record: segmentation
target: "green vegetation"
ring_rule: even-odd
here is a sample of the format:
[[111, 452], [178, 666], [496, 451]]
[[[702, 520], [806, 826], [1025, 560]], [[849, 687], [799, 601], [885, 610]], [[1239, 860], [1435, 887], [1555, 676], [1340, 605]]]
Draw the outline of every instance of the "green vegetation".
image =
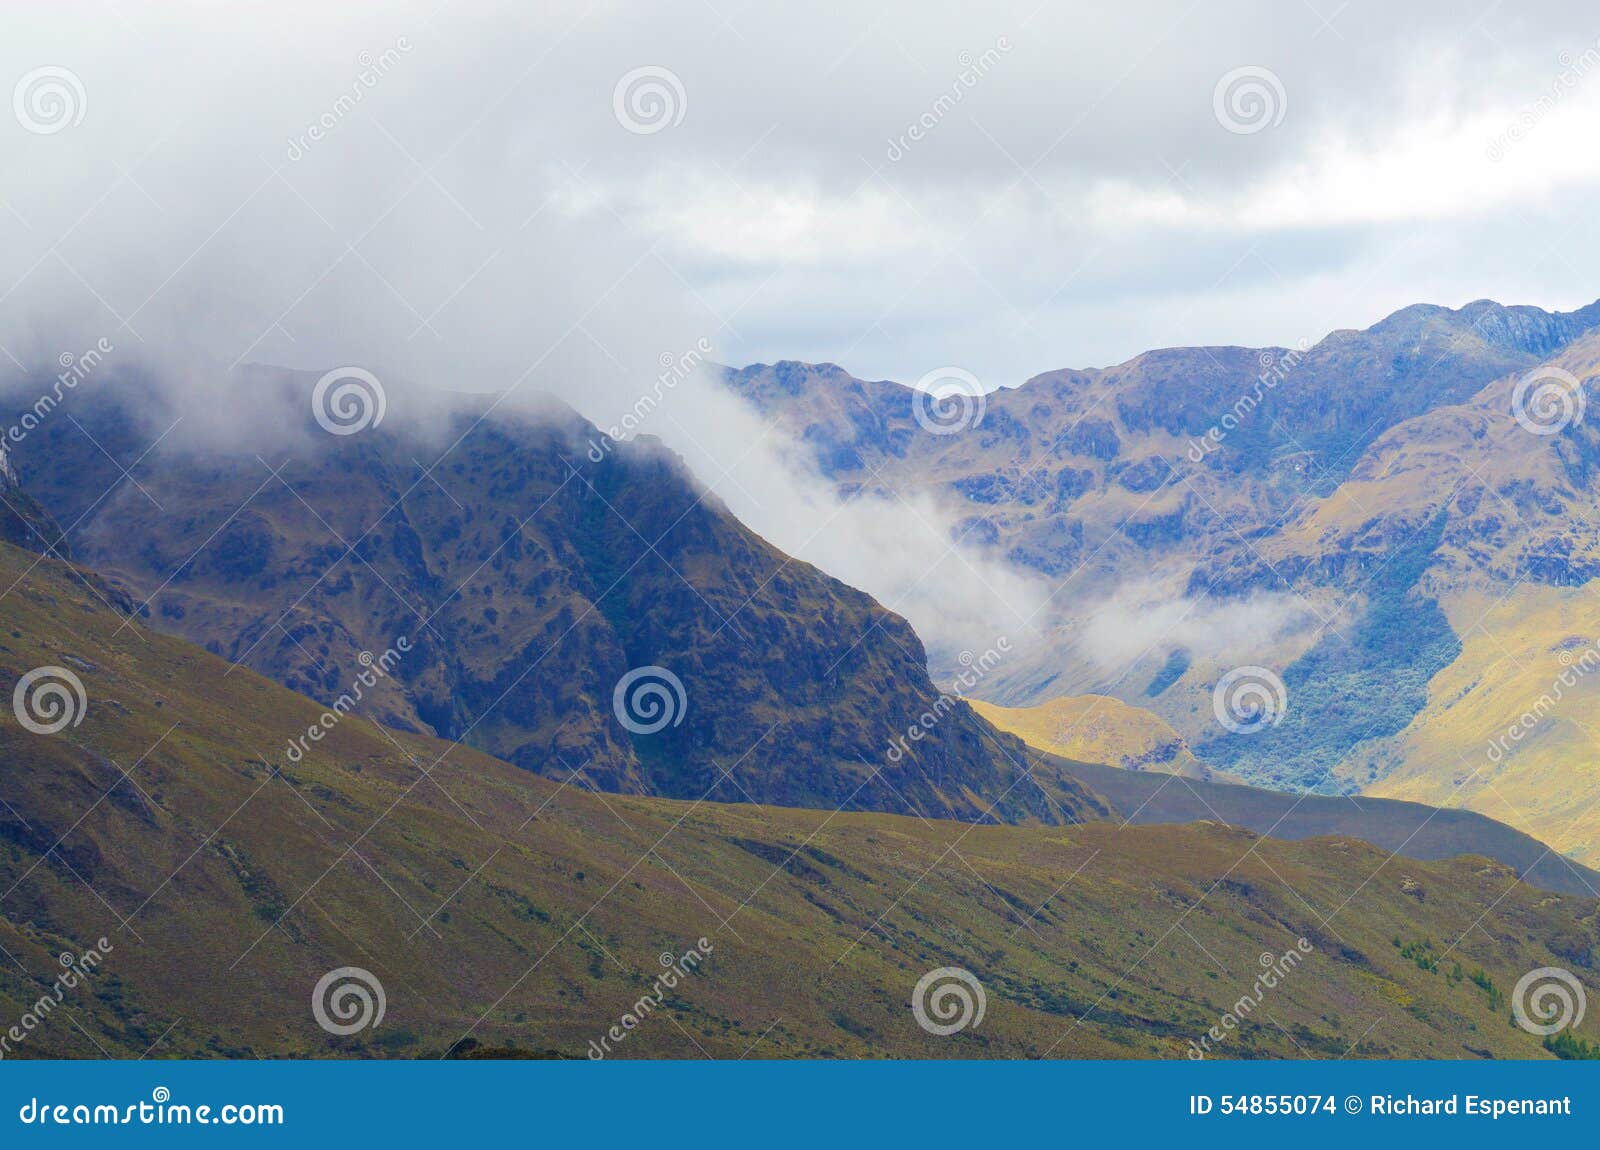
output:
[[1476, 968], [1471, 972], [1470, 979], [1486, 995], [1491, 1008], [1497, 1010], [1504, 1004], [1504, 994], [1498, 988], [1487, 973], [1481, 968]]
[[1543, 1047], [1563, 1060], [1600, 1060], [1600, 1044], [1574, 1035], [1570, 1030], [1565, 1030], [1544, 1038]]
[[1397, 935], [1393, 942], [1400, 952], [1401, 957], [1411, 961], [1421, 970], [1432, 973], [1438, 973], [1439, 968], [1437, 953], [1430, 938], [1405, 944]]
[[[1188, 1039], [1217, 1023], [1264, 952], [1280, 953], [1303, 935], [1315, 949], [1273, 995], [1274, 1024], [1250, 1022], [1233, 1037], [1229, 1054], [1272, 1058], [1345, 1050], [1366, 1031], [1361, 1056], [1556, 1055], [1519, 1030], [1484, 1025], [1500, 1015], [1387, 945], [1398, 934], [1457, 940], [1452, 955], [1501, 976], [1563, 961], [1543, 940], [1592, 947], [1598, 903], [1513, 885], [1481, 860], [1406, 864], [1428, 895], [1419, 901], [1382, 869], [1388, 854], [1351, 840], [1272, 841], [1224, 826], [973, 826], [872, 813], [815, 811], [599, 794], [545, 779], [472, 750], [346, 718], [284, 775], [284, 743], [321, 713], [322, 706], [169, 636], [129, 629], [61, 566], [0, 545], [0, 579], [21, 582], [0, 604], [0, 683], [46, 664], [79, 667], [90, 703], [81, 725], [47, 738], [0, 724], [0, 944], [30, 973], [59, 969], [56, 957], [104, 934], [115, 944], [95, 992], [70, 999], [71, 1013], [30, 1034], [29, 1055], [141, 1055], [159, 1038], [161, 1056], [575, 1057], [633, 1006], [661, 968], [657, 956], [709, 940], [708, 958], [621, 1047], [618, 1057], [1184, 1057]], [[939, 1039], [918, 1028], [907, 1004], [917, 979], [936, 966], [964, 966], [984, 984], [989, 1008], [981, 1029]], [[334, 1038], [313, 1021], [308, 998], [319, 976], [344, 965], [367, 966], [388, 992], [380, 1029]], [[10, 963], [0, 967], [0, 1011], [16, 1017], [39, 989]]]
[[1171, 652], [1147, 685], [1144, 691], [1146, 697], [1154, 698], [1159, 696], [1186, 673], [1191, 663], [1191, 657], [1186, 650], [1178, 649]]
[[1334, 768], [1361, 741], [1400, 733], [1426, 705], [1428, 681], [1457, 657], [1462, 647], [1437, 603], [1417, 592], [1417, 584], [1441, 539], [1446, 520], [1442, 512], [1394, 550], [1376, 558], [1377, 569], [1360, 581], [1368, 597], [1365, 612], [1345, 635], [1332, 630], [1282, 674], [1290, 705], [1279, 724], [1245, 736], [1223, 733], [1195, 747], [1196, 755], [1213, 766], [1261, 785], [1336, 794], [1352, 785], [1334, 777]]

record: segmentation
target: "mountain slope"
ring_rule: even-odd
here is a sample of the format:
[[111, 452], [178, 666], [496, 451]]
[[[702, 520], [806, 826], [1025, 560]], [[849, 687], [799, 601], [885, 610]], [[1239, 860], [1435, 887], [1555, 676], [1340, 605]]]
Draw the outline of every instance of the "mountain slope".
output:
[[1207, 819], [1282, 839], [1295, 840], [1329, 837], [1356, 839], [1395, 853], [1388, 866], [1407, 869], [1413, 860], [1428, 861], [1470, 855], [1491, 858], [1539, 888], [1581, 897], [1600, 897], [1600, 872], [1567, 858], [1526, 833], [1478, 812], [1385, 798], [1296, 794], [1233, 783], [1223, 783], [1074, 762], [1063, 766], [1064, 774], [1104, 796], [1125, 819], [1138, 825], [1186, 823]]
[[[231, 377], [230, 386], [284, 393], [284, 423], [308, 426], [272, 459], [167, 440], [149, 454], [134, 409], [140, 392], [78, 396], [74, 416], [39, 429], [16, 462], [25, 486], [71, 530], [74, 552], [143, 606], [149, 622], [328, 703], [345, 692], [365, 653], [411, 647], [362, 703], [362, 714], [407, 729], [460, 739], [525, 768], [562, 780], [578, 775], [609, 791], [806, 806], [912, 811], [939, 816], [1061, 822], [1090, 810], [1088, 796], [1047, 795], [1018, 775], [1022, 744], [997, 733], [929, 681], [922, 645], [905, 621], [861, 593], [767, 545], [692, 481], [679, 460], [650, 441], [616, 444], [590, 458], [600, 433], [555, 401], [521, 416], [478, 402], [423, 430], [391, 420], [354, 436], [330, 436], [310, 424], [312, 377], [260, 370]], [[915, 727], [921, 736], [892, 754], [895, 739]], [[139, 458], [136, 477], [123, 478], [118, 461]], [[923, 732], [922, 715], [944, 716]]]
[[1432, 681], [1427, 707], [1403, 731], [1342, 764], [1365, 793], [1468, 808], [1529, 831], [1574, 858], [1591, 864], [1600, 859], [1600, 783], [1592, 766], [1600, 755], [1600, 729], [1594, 721], [1600, 678], [1600, 607], [1595, 586], [1568, 588], [1520, 586], [1497, 603], [1462, 603], [1458, 610], [1465, 636], [1461, 656]]
[[[1591, 966], [1600, 903], [1533, 890], [1487, 860], [1398, 864], [1358, 841], [1282, 843], [1221, 827], [976, 827], [879, 814], [817, 812], [607, 795], [553, 782], [466, 749], [344, 717], [293, 762], [285, 747], [319, 718], [320, 706], [175, 638], [128, 626], [60, 565], [0, 545], [0, 575], [16, 587], [0, 601], [0, 682], [47, 664], [73, 670], [88, 704], [54, 736], [0, 722], [0, 969], [0, 1009], [20, 1018], [61, 968], [56, 956], [108, 941], [97, 976], [72, 991], [10, 1056], [428, 1056], [476, 1050], [581, 1058], [651, 991], [663, 954], [704, 959], [612, 1049], [612, 1056], [1181, 1057], [1250, 990], [1263, 952], [1304, 956], [1215, 1056], [1543, 1057], [1537, 1038], [1507, 1024], [1506, 990], [1528, 969]], [[986, 989], [983, 1023], [946, 1038], [924, 1032], [907, 1006], [918, 979], [944, 965], [967, 968]], [[338, 1037], [317, 1024], [311, 998], [319, 979], [358, 966], [385, 989], [382, 1023]]]
[[[1386, 633], [1400, 673], [1373, 677], [1360, 697], [1368, 702], [1410, 696], [1405, 722], [1364, 731], [1368, 740], [1334, 751], [1334, 770], [1344, 785], [1380, 794], [1469, 807], [1519, 827], [1588, 862], [1600, 857], [1600, 789], [1587, 766], [1599, 744], [1590, 720], [1600, 622], [1592, 608], [1600, 574], [1600, 521], [1593, 510], [1600, 493], [1600, 432], [1584, 414], [1595, 400], [1600, 338], [1589, 334], [1534, 370], [1494, 381], [1464, 403], [1439, 408], [1391, 428], [1365, 453], [1335, 497], [1312, 504], [1279, 534], [1218, 561], [1222, 579], [1249, 581], [1267, 567], [1295, 578], [1321, 580], [1372, 601], [1403, 580], [1418, 590], [1397, 603]], [[1546, 388], [1547, 408], [1535, 398]]]
[[1212, 778], [1212, 772], [1194, 756], [1177, 732], [1154, 714], [1108, 696], [1075, 696], [1058, 698], [1027, 708], [1009, 708], [974, 700], [973, 706], [980, 716], [1039, 750], [1086, 763], [1101, 763], [1132, 770], [1149, 770], [1198, 778]]

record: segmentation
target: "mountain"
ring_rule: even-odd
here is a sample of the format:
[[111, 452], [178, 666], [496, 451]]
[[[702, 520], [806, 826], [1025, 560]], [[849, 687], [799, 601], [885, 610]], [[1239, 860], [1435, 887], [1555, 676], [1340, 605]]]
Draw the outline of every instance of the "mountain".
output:
[[1426, 707], [1401, 731], [1341, 765], [1365, 793], [1468, 808], [1529, 831], [1575, 858], [1592, 864], [1600, 858], [1600, 793], [1590, 767], [1600, 756], [1600, 732], [1592, 721], [1600, 698], [1599, 607], [1593, 587], [1558, 588], [1523, 585], [1496, 600], [1464, 598], [1454, 612], [1463, 633], [1462, 654], [1432, 680]]
[[[83, 688], [53, 735], [0, 722], [0, 1011], [39, 1021], [6, 1057], [587, 1056], [617, 1028], [609, 1057], [1187, 1057], [1227, 1013], [1240, 1018], [1213, 1057], [1549, 1057], [1537, 1038], [1507, 1023], [1509, 990], [1527, 971], [1559, 964], [1587, 980], [1600, 934], [1600, 901], [1539, 891], [1490, 860], [1409, 861], [1346, 838], [1287, 843], [1222, 826], [984, 826], [864, 812], [836, 813], [598, 793], [581, 780], [558, 783], [463, 746], [326, 713], [323, 705], [109, 608], [64, 563], [0, 545], [0, 683], [48, 666]], [[983, 1020], [948, 1037], [923, 1030], [909, 1006], [919, 981], [943, 967], [960, 967], [984, 989]], [[67, 955], [99, 954], [96, 970], [39, 1013]], [[1238, 1006], [1261, 976], [1260, 955], [1297, 957], [1258, 1009]], [[692, 950], [696, 962], [663, 991], [663, 954], [681, 968]], [[1157, 774], [1106, 769], [1124, 780], [1152, 782]], [[312, 726], [326, 733], [289, 754]]]
[[[954, 507], [960, 535], [1040, 572], [1076, 603], [1042, 652], [1018, 659], [983, 685], [992, 701], [1023, 708], [1065, 693], [1109, 695], [1158, 715], [1206, 765], [1262, 786], [1336, 794], [1361, 791], [1481, 810], [1588, 862], [1600, 858], [1600, 792], [1581, 767], [1600, 747], [1584, 714], [1600, 621], [1587, 606], [1600, 573], [1600, 433], [1590, 417], [1600, 359], [1599, 304], [1565, 314], [1479, 301], [1457, 310], [1419, 304], [1362, 331], [1340, 331], [1301, 349], [1188, 348], [1152, 352], [1111, 369], [1055, 372], [988, 395], [982, 422], [951, 435], [918, 427], [908, 389], [850, 380], [835, 368], [780, 365], [728, 373], [729, 385], [806, 437], [837, 482], [932, 490]], [[1240, 735], [1218, 722], [1214, 691], [1232, 669], [1261, 665], [1281, 682], [1286, 706], [1270, 725]], [[1109, 672], [1085, 638], [1098, 612], [1127, 594], [1118, 627], [1150, 614], [1155, 641], [1134, 663]], [[1203, 651], [1165, 633], [1194, 610], [1213, 613], [1213, 644]], [[1263, 601], [1291, 620], [1274, 633], [1252, 621]], [[1528, 714], [1526, 737], [1507, 736]]]
[[1338, 331], [1305, 348], [1200, 347], [1153, 350], [1112, 368], [1052, 371], [987, 394], [981, 422], [960, 434], [937, 434], [917, 424], [915, 391], [894, 382], [856, 380], [836, 366], [785, 362], [726, 371], [726, 385], [811, 445], [824, 472], [847, 489], [860, 484], [941, 494], [962, 509], [961, 537], [1057, 579], [1088, 565], [1076, 585], [1114, 576], [1136, 564], [1187, 579], [1195, 565], [1218, 544], [1272, 529], [1308, 498], [1331, 495], [1379, 434], [1410, 417], [1469, 398], [1494, 379], [1531, 367], [1600, 324], [1600, 302], [1568, 314], [1499, 305], [1485, 299], [1456, 310], [1424, 305], [1405, 309], [1363, 331]]
[[[1588, 862], [1600, 857], [1600, 790], [1586, 768], [1600, 746], [1590, 721], [1600, 665], [1600, 615], [1593, 606], [1600, 569], [1600, 528], [1594, 509], [1600, 494], [1600, 432], [1591, 416], [1600, 364], [1600, 336], [1588, 335], [1529, 372], [1495, 381], [1464, 403], [1445, 406], [1397, 425], [1374, 442], [1342, 489], [1344, 498], [1311, 505], [1282, 534], [1261, 542], [1259, 558], [1235, 555], [1222, 560], [1226, 578], [1250, 579], [1263, 563], [1348, 587], [1385, 582], [1398, 569], [1439, 604], [1436, 610], [1396, 619], [1393, 632], [1411, 664], [1422, 662], [1432, 673], [1410, 689], [1418, 707], [1337, 763], [1345, 783], [1379, 794], [1464, 805], [1507, 821]], [[1460, 639], [1431, 653], [1418, 635], [1447, 631]]]
[[136, 604], [149, 623], [330, 704], [378, 651], [405, 650], [361, 702], [360, 713], [394, 727], [454, 739], [556, 780], [581, 777], [608, 791], [815, 807], [887, 810], [966, 819], [1071, 821], [1095, 810], [1095, 800], [1069, 786], [1046, 793], [1026, 778], [1022, 743], [998, 733], [929, 680], [922, 643], [900, 616], [752, 534], [655, 441], [614, 443], [554, 400], [515, 414], [486, 400], [469, 401], [426, 428], [391, 421], [354, 435], [328, 435], [311, 423], [313, 377], [258, 369], [232, 376], [228, 387], [281, 393], [304, 430], [273, 455], [165, 438], [155, 449], [138, 411], [154, 402], [139, 390], [76, 396], [72, 419], [50, 420], [15, 455], [23, 486], [70, 529], [73, 554]]
[[1534, 886], [1564, 894], [1590, 898], [1600, 896], [1600, 873], [1560, 854], [1534, 837], [1480, 813], [1370, 796], [1296, 794], [1257, 787], [1076, 762], [1065, 764], [1063, 773], [1102, 794], [1122, 819], [1141, 825], [1212, 821], [1283, 839], [1296, 840], [1323, 838], [1357, 839], [1395, 854], [1388, 865], [1407, 866], [1399, 859], [1435, 861], [1469, 855], [1492, 859]]
[[10, 461], [9, 451], [0, 444], [0, 540], [40, 553], [58, 554], [61, 558], [70, 557], [70, 549], [59, 526], [21, 486], [20, 481]]
[[[1060, 699], [1032, 708], [1014, 709], [973, 702], [980, 715], [1044, 752], [1034, 770], [1035, 778], [1074, 780], [1107, 802], [1115, 817], [1140, 825], [1212, 821], [1287, 840], [1334, 836], [1357, 839], [1413, 860], [1430, 860], [1477, 854], [1505, 864], [1532, 885], [1569, 895], [1600, 897], [1600, 874], [1515, 827], [1531, 821], [1507, 802], [1485, 812], [1455, 809], [1450, 788], [1407, 786], [1434, 777], [1420, 755], [1413, 769], [1398, 771], [1361, 798], [1299, 793], [1248, 786], [1210, 770], [1192, 756], [1178, 735], [1153, 715], [1109, 698]], [[1536, 812], [1567, 813], [1582, 789], [1554, 785], [1560, 768], [1551, 762], [1544, 781], [1551, 784]], [[1472, 790], [1475, 797], [1497, 793], [1487, 779]], [[1458, 749], [1447, 741], [1434, 748], [1434, 759]], [[1553, 831], [1571, 831], [1552, 817], [1540, 822]], [[1462, 804], [1484, 809], [1489, 803]]]

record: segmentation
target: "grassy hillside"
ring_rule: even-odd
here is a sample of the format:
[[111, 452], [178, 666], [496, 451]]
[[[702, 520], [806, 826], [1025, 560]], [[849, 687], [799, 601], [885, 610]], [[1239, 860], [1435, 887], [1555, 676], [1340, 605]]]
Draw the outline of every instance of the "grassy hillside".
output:
[[[1007, 708], [974, 701], [974, 708], [989, 721], [1040, 749], [1072, 761], [1049, 764], [1107, 801], [1119, 817], [1138, 824], [1170, 824], [1214, 820], [1284, 839], [1342, 836], [1356, 838], [1412, 859], [1434, 860], [1470, 854], [1487, 856], [1511, 867], [1535, 886], [1569, 894], [1600, 897], [1600, 874], [1575, 859], [1593, 860], [1581, 847], [1600, 819], [1591, 802], [1573, 810], [1584, 790], [1560, 783], [1571, 774], [1567, 765], [1593, 752], [1578, 690], [1566, 691], [1566, 717], [1555, 717], [1538, 738], [1509, 746], [1518, 763], [1469, 779], [1465, 770], [1453, 778], [1438, 769], [1440, 755], [1483, 755], [1485, 746], [1462, 746], [1458, 731], [1441, 734], [1437, 728], [1484, 714], [1472, 691], [1451, 691], [1448, 675], [1441, 687], [1462, 710], [1438, 720], [1429, 713], [1403, 736], [1404, 744], [1384, 751], [1405, 764], [1358, 799], [1252, 787], [1209, 769], [1190, 754], [1180, 738], [1155, 715], [1108, 697], [1063, 698], [1032, 708]], [[1517, 686], [1511, 697], [1525, 699], [1539, 672], [1537, 660], [1524, 666], [1522, 681], [1507, 675], [1496, 681]], [[1571, 848], [1547, 845], [1528, 830], [1562, 835]], [[1594, 680], [1583, 692], [1600, 691], [1600, 656], [1590, 661]], [[1507, 606], [1505, 618], [1529, 622], [1522, 603]], [[1507, 792], [1516, 793], [1523, 803], [1514, 807]]]
[[1157, 715], [1108, 696], [1064, 696], [1030, 707], [1006, 707], [974, 700], [973, 708], [993, 725], [1020, 738], [1035, 748], [1082, 762], [1107, 764], [1130, 770], [1151, 770], [1199, 778], [1211, 778], [1210, 769], [1196, 759], [1180, 735]]
[[1221, 783], [1141, 772], [1130, 772], [1095, 764], [1062, 763], [1062, 774], [1106, 797], [1124, 819], [1137, 824], [1168, 824], [1210, 819], [1291, 841], [1330, 836], [1355, 838], [1398, 854], [1393, 865], [1406, 865], [1403, 860], [1435, 860], [1467, 855], [1484, 856], [1508, 867], [1540, 889], [1586, 897], [1600, 897], [1600, 873], [1566, 857], [1526, 833], [1477, 812], [1369, 796], [1329, 796], [1278, 791], [1235, 783]]
[[[294, 763], [285, 746], [318, 718], [320, 706], [172, 637], [127, 627], [57, 564], [1, 546], [0, 683], [50, 664], [79, 676], [88, 702], [80, 723], [53, 735], [30, 734], [6, 716], [0, 733], [0, 1013], [18, 1018], [60, 968], [57, 955], [113, 943], [93, 984], [74, 992], [11, 1056], [434, 1056], [467, 1048], [580, 1057], [640, 999], [670, 957], [708, 940], [708, 956], [618, 1048], [617, 1056], [1179, 1057], [1253, 986], [1264, 955], [1284, 954], [1304, 937], [1312, 951], [1218, 1052], [1225, 1056], [1544, 1057], [1537, 1039], [1508, 1024], [1507, 991], [1524, 972], [1544, 965], [1591, 966], [1600, 904], [1532, 889], [1486, 859], [1410, 863], [1349, 839], [1286, 843], [1219, 826], [977, 827], [905, 817], [603, 795], [514, 768], [471, 750], [345, 718]], [[908, 1006], [918, 979], [935, 966], [962, 966], [982, 981], [989, 1005], [981, 1026], [941, 1038], [918, 1027]], [[379, 1027], [335, 1038], [314, 1021], [310, 996], [320, 977], [344, 965], [369, 969], [385, 987], [386, 1013]]]
[[1600, 729], [1595, 718], [1600, 692], [1600, 599], [1593, 584], [1580, 588], [1521, 586], [1496, 603], [1464, 597], [1454, 613], [1465, 622], [1462, 655], [1431, 682], [1427, 707], [1403, 732], [1344, 765], [1351, 779], [1369, 793], [1470, 808], [1526, 830], [1577, 859], [1593, 864], [1600, 859], [1600, 797], [1591, 766], [1600, 754]]

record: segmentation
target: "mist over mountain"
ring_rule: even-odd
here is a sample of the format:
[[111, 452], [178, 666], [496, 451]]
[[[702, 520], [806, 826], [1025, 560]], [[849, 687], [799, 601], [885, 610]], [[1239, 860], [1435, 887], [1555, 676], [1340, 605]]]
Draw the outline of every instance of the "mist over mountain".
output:
[[[0, 433], [0, 835], [0, 1020], [0, 1057], [373, 1058], [1600, 1058], [1600, 1013], [1582, 1009], [1600, 949], [1600, 427], [1600, 232], [1589, 225], [1600, 176], [1600, 46], [1581, 7], [1228, 3], [744, 6], [377, 2], [19, 8], [0, 45]], [[90, 942], [114, 961], [63, 995]]]
[[[1028, 753], [930, 682], [921, 642], [900, 616], [753, 535], [652, 438], [617, 444], [555, 400], [534, 411], [498, 411], [492, 400], [465, 401], [424, 434], [392, 420], [345, 437], [325, 434], [310, 417], [315, 378], [256, 369], [235, 379], [256, 396], [296, 395], [305, 431], [270, 455], [165, 438], [152, 448], [127, 390], [75, 397], [73, 413], [45, 422], [18, 453], [22, 486], [69, 529], [74, 558], [102, 574], [151, 623], [331, 703], [363, 665], [404, 638], [409, 649], [359, 709], [379, 722], [470, 743], [528, 770], [621, 792], [990, 818], [1072, 819], [1096, 803], [1069, 784], [1048, 794], [1026, 779]], [[641, 700], [622, 697], [624, 679], [641, 673]], [[442, 435], [452, 450], [437, 466], [424, 465]]]

